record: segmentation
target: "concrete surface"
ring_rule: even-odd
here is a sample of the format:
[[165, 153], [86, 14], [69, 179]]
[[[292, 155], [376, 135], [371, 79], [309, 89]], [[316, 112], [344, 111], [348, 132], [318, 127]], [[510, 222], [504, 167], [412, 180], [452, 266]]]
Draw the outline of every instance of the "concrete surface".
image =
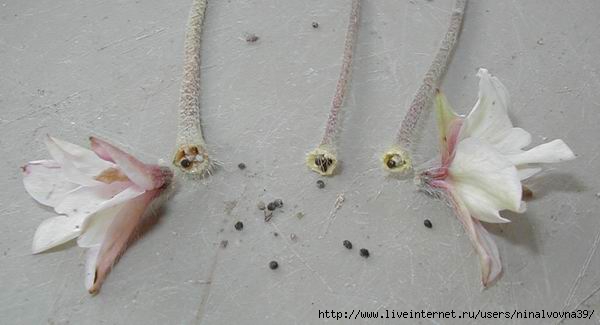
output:
[[[457, 220], [444, 205], [416, 192], [412, 184], [388, 178], [378, 165], [379, 154], [387, 147], [446, 27], [452, 0], [364, 1], [355, 65], [340, 147], [343, 170], [320, 190], [314, 185], [318, 177], [303, 166], [304, 155], [319, 141], [338, 74], [349, 1], [210, 1], [204, 35], [202, 111], [206, 138], [223, 167], [203, 183], [182, 182], [180, 191], [165, 208], [161, 222], [127, 252], [96, 297], [89, 297], [83, 285], [83, 250], [74, 245], [37, 256], [30, 255], [31, 240], [38, 223], [54, 214], [35, 203], [24, 191], [18, 167], [29, 160], [49, 157], [41, 141], [46, 133], [83, 145], [90, 134], [98, 135], [133, 152], [146, 161], [169, 160], [174, 146], [184, 27], [191, 1], [155, 1], [5, 0], [0, 2], [0, 185], [0, 324], [319, 324], [318, 310], [362, 311], [406, 310], [455, 311], [571, 310], [577, 307], [597, 311], [591, 320], [564, 323], [599, 323], [600, 252], [595, 251], [600, 241], [599, 114], [599, 2], [595, 0], [470, 1], [462, 38], [443, 87], [456, 108], [465, 113], [477, 99], [476, 69], [482, 65], [501, 78], [512, 94], [514, 122], [532, 133], [536, 144], [548, 139], [563, 138], [579, 156], [577, 160], [554, 167], [529, 183], [536, 196], [525, 215], [506, 214], [514, 222], [491, 228], [500, 249], [506, 272], [494, 287], [481, 291], [477, 258]], [[285, 206], [266, 224], [256, 202], [282, 198]], [[346, 200], [325, 235], [334, 201], [343, 192]], [[421, 320], [422, 324], [465, 324], [477, 320]], [[260, 39], [254, 45], [244, 42], [245, 33], [255, 33]], [[514, 324], [555, 323], [530, 320], [495, 321]], [[357, 255], [361, 246], [370, 249], [369, 260]], [[273, 272], [267, 266], [270, 260], [279, 260], [280, 268]], [[350, 252], [341, 245], [346, 238], [356, 247]], [[233, 223], [244, 221], [244, 231], [234, 231]], [[433, 229], [423, 227], [423, 218], [432, 219]], [[379, 320], [398, 325], [415, 321]], [[239, 161], [249, 166], [243, 172], [237, 169]], [[229, 242], [227, 249], [218, 248], [222, 239]], [[328, 319], [331, 324], [348, 322]]]

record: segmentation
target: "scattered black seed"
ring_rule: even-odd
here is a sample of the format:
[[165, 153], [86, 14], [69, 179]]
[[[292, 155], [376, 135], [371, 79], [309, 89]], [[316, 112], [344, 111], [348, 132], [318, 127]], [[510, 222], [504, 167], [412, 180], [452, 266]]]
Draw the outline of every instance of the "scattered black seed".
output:
[[352, 247], [353, 247], [351, 242], [348, 240], [344, 240], [343, 242], [343, 246], [348, 249], [352, 249]]
[[316, 29], [316, 28], [320, 27], [319, 26], [318, 22], [312, 22], [312, 27]]
[[269, 268], [273, 270], [277, 269], [278, 267], [278, 262], [276, 261], [273, 261], [269, 262]]
[[317, 187], [321, 189], [325, 187], [325, 184], [323, 180], [317, 180], [316, 185], [317, 183]]
[[191, 166], [191, 162], [186, 158], [182, 159], [180, 163], [183, 168], [189, 168]]
[[243, 228], [243, 223], [240, 221], [238, 221], [234, 226], [236, 230], [241, 231]]
[[228, 245], [228, 240], [222, 240], [220, 244], [220, 245], [222, 248], [226, 248]]
[[258, 41], [259, 37], [254, 34], [251, 34], [246, 36], [246, 41], [249, 43], [253, 43], [257, 41]]
[[283, 201], [281, 199], [277, 199], [272, 203], [275, 203], [275, 205], [277, 208], [281, 208], [283, 205]]
[[245, 163], [240, 163], [239, 162], [238, 167], [240, 170], [244, 170], [246, 167]]
[[277, 207], [276, 203], [275, 202], [271, 202], [267, 205], [267, 209], [270, 211], [272, 211], [276, 209]]
[[432, 224], [430, 220], [429, 219], [425, 219], [424, 222], [424, 226], [428, 228], [432, 228]]
[[264, 210], [266, 207], [264, 202], [262, 201], [261, 201], [257, 203], [257, 208], [260, 210]]
[[361, 248], [359, 252], [362, 257], [367, 258], [371, 255], [370, 254], [368, 250], [364, 248]]
[[273, 233], [275, 237], [278, 237], [280, 235], [276, 232]]

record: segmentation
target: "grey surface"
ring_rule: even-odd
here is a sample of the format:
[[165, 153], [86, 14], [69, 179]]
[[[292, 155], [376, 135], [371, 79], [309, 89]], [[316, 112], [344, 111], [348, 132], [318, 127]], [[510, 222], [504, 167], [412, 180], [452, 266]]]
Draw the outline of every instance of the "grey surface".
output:
[[[41, 141], [46, 133], [83, 145], [92, 133], [120, 145], [148, 162], [170, 159], [176, 135], [176, 109], [182, 61], [183, 34], [190, 1], [1, 1], [0, 5], [0, 181], [0, 323], [7, 324], [295, 324], [319, 323], [318, 310], [455, 310], [459, 311], [570, 310], [578, 306], [600, 312], [600, 295], [589, 296], [600, 286], [600, 253], [596, 252], [600, 236], [599, 115], [600, 96], [598, 0], [470, 1], [464, 31], [443, 88], [456, 109], [465, 113], [477, 99], [476, 69], [484, 65], [504, 82], [512, 95], [514, 122], [534, 134], [534, 143], [562, 137], [578, 155], [578, 160], [555, 166], [529, 183], [536, 196], [525, 215], [507, 214], [513, 223], [490, 227], [501, 252], [505, 273], [494, 287], [481, 291], [477, 258], [457, 220], [444, 205], [415, 192], [414, 185], [387, 178], [377, 160], [389, 143], [446, 27], [452, 0], [364, 1], [353, 79], [347, 103], [340, 148], [343, 170], [320, 191], [314, 184], [319, 177], [303, 166], [304, 155], [318, 143], [338, 75], [349, 1], [210, 1], [204, 33], [202, 114], [206, 138], [215, 157], [224, 164], [212, 177], [201, 183], [180, 182], [180, 190], [166, 206], [161, 222], [126, 253], [96, 297], [89, 297], [83, 285], [83, 250], [75, 245], [32, 257], [29, 247], [37, 224], [54, 213], [36, 204], [24, 191], [18, 167], [29, 160], [49, 157]], [[281, 197], [286, 205], [266, 224], [255, 203]], [[345, 201], [324, 237], [330, 214], [339, 193], [344, 193]], [[466, 321], [422, 320], [423, 324], [458, 324]], [[245, 33], [256, 33], [260, 38], [256, 44], [245, 43]], [[360, 246], [371, 250], [369, 260], [357, 256]], [[514, 324], [550, 323], [555, 321], [512, 320]], [[349, 252], [340, 244], [346, 238], [356, 247]], [[273, 272], [266, 265], [275, 258], [281, 267]], [[244, 230], [237, 233], [232, 224], [243, 220]], [[433, 229], [423, 228], [423, 218], [432, 219]], [[242, 161], [249, 167], [242, 172], [235, 166]], [[229, 240], [228, 248], [219, 249], [220, 240]], [[596, 314], [592, 320], [566, 323], [598, 323]], [[314, 31], [310, 22], [318, 20], [320, 27]]]

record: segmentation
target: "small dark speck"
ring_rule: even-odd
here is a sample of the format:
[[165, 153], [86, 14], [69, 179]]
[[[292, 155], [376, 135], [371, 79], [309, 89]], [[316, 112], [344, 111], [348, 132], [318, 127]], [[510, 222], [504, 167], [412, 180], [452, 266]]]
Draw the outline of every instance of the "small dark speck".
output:
[[283, 207], [283, 201], [280, 199], [276, 199], [274, 202], [277, 208], [279, 208]]
[[323, 180], [317, 180], [316, 184], [318, 188], [320, 188], [321, 189], [325, 187], [325, 184]]
[[318, 22], [312, 22], [312, 27], [316, 29], [320, 26], [319, 25]]
[[344, 240], [343, 242], [343, 246], [348, 249], [352, 249], [352, 247], [353, 247], [351, 242], [348, 240]]
[[273, 270], [277, 269], [278, 267], [278, 262], [276, 261], [273, 261], [269, 262], [269, 268]]
[[246, 36], [246, 42], [251, 43], [253, 43], [259, 40], [259, 37], [257, 35], [253, 34], [250, 34]]
[[241, 231], [243, 228], [243, 223], [240, 221], [238, 221], [234, 226], [236, 230]]
[[424, 226], [428, 228], [432, 228], [432, 224], [430, 220], [429, 219], [425, 219], [424, 222]]
[[267, 209], [270, 211], [272, 211], [276, 209], [277, 207], [276, 203], [275, 202], [271, 202], [267, 205]]
[[363, 258], [368, 258], [370, 255], [369, 251], [367, 250], [369, 249], [361, 248], [359, 252], [360, 256], [365, 257]]
[[277, 237], [280, 235], [276, 232], [275, 232], [272, 234], [276, 237]]
[[239, 162], [238, 167], [240, 170], [244, 170], [246, 167], [245, 163], [240, 163]]
[[228, 245], [228, 240], [222, 240], [220, 244], [221, 248], [226, 248]]

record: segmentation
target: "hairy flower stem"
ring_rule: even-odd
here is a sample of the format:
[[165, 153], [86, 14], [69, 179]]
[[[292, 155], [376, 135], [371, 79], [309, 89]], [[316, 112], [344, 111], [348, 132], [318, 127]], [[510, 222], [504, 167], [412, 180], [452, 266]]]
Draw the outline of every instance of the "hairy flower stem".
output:
[[338, 162], [336, 150], [336, 139], [340, 128], [339, 121], [339, 116], [347, 90], [347, 85], [350, 79], [353, 54], [355, 45], [359, 22], [360, 0], [353, 0], [345, 40], [343, 59], [340, 75], [336, 86], [336, 90], [333, 97], [330, 111], [323, 137], [319, 146], [307, 155], [307, 166], [314, 171], [322, 175], [332, 175], [336, 167]]
[[406, 114], [402, 122], [394, 144], [383, 156], [383, 164], [385, 169], [390, 172], [397, 173], [401, 175], [405, 175], [413, 169], [411, 152], [416, 128], [424, 112], [432, 106], [435, 94], [440, 82], [446, 71], [460, 34], [467, 0], [456, 0], [452, 12], [450, 23], [447, 31], [436, 54], [434, 59], [425, 75], [422, 83], [414, 97]]
[[200, 121], [200, 79], [201, 45], [202, 28], [207, 4], [207, 0], [193, 0], [188, 22], [185, 41], [184, 70], [180, 93], [179, 110], [179, 123], [176, 144], [176, 152], [173, 159], [173, 164], [186, 174], [197, 176], [203, 176], [210, 173], [211, 165], [202, 132]]

